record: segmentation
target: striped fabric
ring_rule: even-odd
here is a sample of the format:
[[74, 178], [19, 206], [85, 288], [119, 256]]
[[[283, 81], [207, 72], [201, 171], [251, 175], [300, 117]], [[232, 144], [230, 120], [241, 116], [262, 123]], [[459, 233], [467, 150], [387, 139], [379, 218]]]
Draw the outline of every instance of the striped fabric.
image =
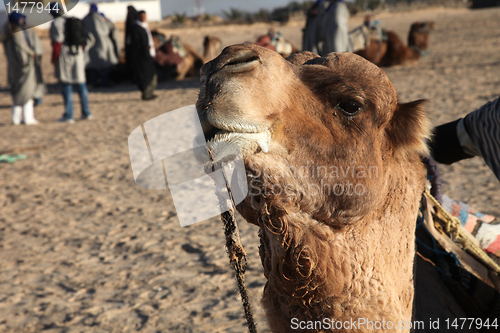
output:
[[496, 100], [489, 102], [473, 112], [467, 115], [464, 119], [464, 124], [467, 132], [471, 138], [487, 164], [500, 181], [500, 98], [497, 98]]

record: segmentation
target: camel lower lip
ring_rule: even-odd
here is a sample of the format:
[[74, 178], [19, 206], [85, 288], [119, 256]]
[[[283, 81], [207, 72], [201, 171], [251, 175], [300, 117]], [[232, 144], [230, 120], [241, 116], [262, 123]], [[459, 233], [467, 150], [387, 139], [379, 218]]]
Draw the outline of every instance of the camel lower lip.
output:
[[248, 124], [239, 123], [235, 124], [231, 124], [223, 121], [218, 121], [209, 117], [209, 124], [205, 125], [205, 129], [206, 133], [215, 129], [219, 132], [229, 133], [230, 132], [245, 134], [254, 134], [264, 132], [268, 130], [268, 128], [264, 126], [259, 126]]
[[248, 133], [234, 132], [225, 130], [221, 130], [215, 134], [215, 136], [206, 142], [208, 149], [211, 151], [213, 160], [218, 161], [224, 160], [228, 156], [233, 156], [240, 155], [244, 157], [250, 155], [259, 151], [259, 147], [262, 152], [268, 153], [271, 137], [270, 131], [266, 130], [262, 132], [254, 133]]
[[250, 133], [234, 132], [230, 131], [222, 130], [215, 135], [213, 139], [210, 140], [206, 143], [210, 146], [208, 147], [212, 146], [218, 142], [226, 142], [238, 144], [240, 146], [245, 146], [245, 143], [250, 142], [256, 142], [263, 152], [268, 153], [271, 137], [269, 130], [263, 131], [264, 132]]

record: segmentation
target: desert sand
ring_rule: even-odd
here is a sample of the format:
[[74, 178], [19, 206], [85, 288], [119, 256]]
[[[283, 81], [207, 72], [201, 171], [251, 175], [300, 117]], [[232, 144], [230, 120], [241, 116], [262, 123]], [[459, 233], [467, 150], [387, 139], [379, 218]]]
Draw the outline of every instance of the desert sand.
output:
[[[0, 165], [0, 332], [247, 332], [238, 291], [225, 252], [223, 234], [219, 217], [181, 229], [169, 190], [144, 190], [135, 185], [128, 156], [127, 138], [132, 130], [153, 117], [195, 102], [200, 84], [197, 79], [159, 83], [156, 101], [142, 102], [135, 86], [123, 85], [108, 89], [91, 89], [89, 99], [95, 119], [67, 124], [54, 122], [63, 114], [63, 103], [50, 62], [50, 42], [45, 38], [44, 74], [49, 90], [42, 105], [37, 107], [35, 113], [40, 125], [27, 127], [11, 125], [11, 99], [8, 87], [4, 51], [0, 52], [0, 153], [26, 154], [26, 159]], [[434, 20], [437, 28], [431, 33], [431, 54], [415, 65], [385, 69], [403, 102], [426, 98], [430, 118], [435, 126], [463, 116], [500, 95], [500, 8], [477, 10], [435, 8], [403, 13], [383, 13], [377, 16], [385, 28], [394, 30], [406, 41], [410, 23], [421, 20]], [[500, 216], [499, 182], [479, 157], [448, 166], [440, 166], [444, 193], [453, 198], [467, 202], [483, 212]], [[267, 327], [259, 301], [265, 281], [259, 258], [257, 228], [238, 218], [243, 244], [249, 255], [249, 267], [246, 277], [259, 332], [267, 332]], [[247, 26], [223, 26], [164, 30], [168, 34], [174, 33], [201, 52], [203, 35], [210, 34], [220, 37], [224, 46], [252, 40], [267, 31], [269, 24], [260, 23]], [[303, 21], [276, 27], [297, 46], [301, 45]], [[361, 24], [362, 16], [350, 20], [351, 28]], [[75, 94], [75, 119], [80, 117], [78, 98]]]

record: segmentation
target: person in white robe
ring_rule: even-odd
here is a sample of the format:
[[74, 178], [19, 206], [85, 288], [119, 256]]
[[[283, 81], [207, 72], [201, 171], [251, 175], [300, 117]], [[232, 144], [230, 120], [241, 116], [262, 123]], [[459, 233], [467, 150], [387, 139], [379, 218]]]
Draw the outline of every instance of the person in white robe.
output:
[[13, 100], [12, 113], [12, 123], [17, 126], [23, 122], [27, 125], [33, 125], [38, 123], [34, 116], [33, 98], [40, 98], [43, 94], [44, 88], [43, 84], [37, 80], [37, 76], [35, 63], [37, 56], [41, 56], [43, 49], [41, 42], [35, 30], [24, 28], [26, 17], [19, 13], [13, 12], [9, 15], [9, 19], [4, 28], [4, 48], [8, 64], [8, 80]]

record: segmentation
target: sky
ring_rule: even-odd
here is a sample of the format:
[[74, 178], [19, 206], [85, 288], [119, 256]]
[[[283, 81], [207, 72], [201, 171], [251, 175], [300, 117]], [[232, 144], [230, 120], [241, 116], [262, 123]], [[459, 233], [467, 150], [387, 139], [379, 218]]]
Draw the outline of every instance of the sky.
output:
[[[181, 14], [185, 13], [190, 16], [196, 14], [193, 9], [198, 6], [195, 4], [199, 1], [200, 6], [204, 8], [204, 13], [222, 15], [222, 10], [229, 10], [229, 7], [251, 12], [256, 12], [261, 8], [272, 9], [276, 7], [284, 6], [293, 1], [291, 0], [197, 0], [160, 0], [161, 2], [162, 13], [163, 17], [177, 13]], [[294, 0], [298, 2], [304, 2], [307, 0]]]

